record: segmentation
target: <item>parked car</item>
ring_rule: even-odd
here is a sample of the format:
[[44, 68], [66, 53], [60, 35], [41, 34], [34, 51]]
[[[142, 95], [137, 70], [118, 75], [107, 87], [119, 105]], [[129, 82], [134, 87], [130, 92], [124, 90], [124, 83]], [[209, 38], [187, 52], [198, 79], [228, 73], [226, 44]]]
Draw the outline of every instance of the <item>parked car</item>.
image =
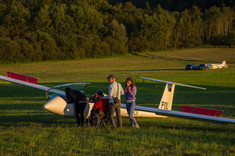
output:
[[209, 69], [209, 65], [207, 64], [201, 64], [199, 65], [197, 70], [208, 70]]
[[186, 70], [208, 70], [209, 68], [209, 64], [201, 64], [198, 66], [197, 66], [194, 64], [189, 64], [186, 66]]
[[186, 66], [186, 70], [195, 70], [196, 67], [198, 67], [194, 64], [189, 64]]

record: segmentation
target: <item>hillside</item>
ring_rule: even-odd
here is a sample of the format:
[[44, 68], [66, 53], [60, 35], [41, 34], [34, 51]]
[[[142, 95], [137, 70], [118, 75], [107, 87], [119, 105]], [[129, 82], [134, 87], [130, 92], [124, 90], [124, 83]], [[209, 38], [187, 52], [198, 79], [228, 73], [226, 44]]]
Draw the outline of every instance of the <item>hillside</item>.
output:
[[[175, 3], [186, 6], [177, 11], [162, 7], [165, 4], [157, 3], [151, 4], [151, 8], [147, 3], [145, 7], [138, 7], [136, 3], [146, 1], [138, 1], [117, 3], [106, 0], [90, 0], [86, 1], [82, 0], [73, 1], [55, 0], [33, 1], [17, 0], [2, 0], [0, 3], [0, 64], [23, 62], [36, 62], [50, 60], [77, 60], [89, 58], [97, 58], [110, 57], [124, 55], [129, 53], [147, 51], [159, 51], [173, 49], [207, 47], [233, 47], [235, 43], [234, 16], [234, 8], [232, 5], [233, 1], [221, 1], [217, 6], [213, 5], [219, 1], [155, 1], [153, 2], [171, 3], [165, 5], [171, 7], [176, 7]], [[203, 6], [193, 6], [194, 2], [200, 2]], [[206, 11], [203, 7], [207, 7]]]

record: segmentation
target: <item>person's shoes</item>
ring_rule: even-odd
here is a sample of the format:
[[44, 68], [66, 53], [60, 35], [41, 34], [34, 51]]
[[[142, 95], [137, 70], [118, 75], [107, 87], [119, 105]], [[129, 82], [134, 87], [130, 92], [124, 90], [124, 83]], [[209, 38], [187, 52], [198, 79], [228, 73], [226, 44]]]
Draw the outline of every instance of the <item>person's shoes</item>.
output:
[[132, 128], [136, 126], [132, 125], [130, 127]]
[[134, 127], [138, 129], [140, 128], [138, 124], [137, 123]]

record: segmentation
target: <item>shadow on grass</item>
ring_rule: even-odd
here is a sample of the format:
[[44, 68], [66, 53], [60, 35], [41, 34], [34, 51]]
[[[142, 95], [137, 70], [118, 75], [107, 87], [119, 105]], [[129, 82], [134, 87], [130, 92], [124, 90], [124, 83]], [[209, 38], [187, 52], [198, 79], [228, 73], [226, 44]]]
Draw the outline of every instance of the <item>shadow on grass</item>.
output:
[[[159, 130], [173, 130], [196, 131], [200, 131], [223, 132], [231, 132], [231, 131], [235, 132], [235, 126], [233, 125], [226, 125], [216, 124], [205, 122], [195, 121], [191, 120], [187, 120], [172, 118], [161, 119], [157, 118], [136, 118], [140, 126], [140, 129], [136, 129], [137, 130], [135, 131], [142, 131], [158, 129]], [[18, 127], [26, 127], [35, 126], [46, 127], [76, 127], [76, 119], [71, 117], [67, 117], [55, 115], [46, 115], [44, 114], [40, 115], [37, 114], [33, 115], [21, 115], [1, 116], [0, 119], [0, 126], [3, 127], [11, 127], [9, 126]], [[106, 126], [108, 126], [108, 129], [105, 129], [102, 124], [98, 129], [102, 131], [102, 130], [106, 132], [116, 131], [125, 131], [129, 129], [135, 130], [135, 129], [131, 128], [129, 128], [129, 119], [127, 118], [122, 118], [123, 120], [123, 129], [118, 129], [114, 130], [110, 128], [111, 124], [106, 122]], [[87, 121], [85, 121], [85, 129], [89, 130], [89, 127], [86, 126]]]
[[72, 121], [67, 119], [73, 119], [73, 118], [68, 118], [63, 116], [53, 115], [40, 115], [36, 114], [38, 115], [19, 115], [5, 116], [1, 116], [0, 119], [0, 126], [8, 126], [6, 127], [13, 126], [23, 126], [32, 125], [32, 123], [41, 124], [45, 125], [44, 126], [48, 125], [47, 126], [51, 127], [51, 126], [59, 124], [60, 125], [66, 125], [67, 127], [72, 126], [74, 126], [76, 122], [75, 117], [74, 120], [74, 122], [70, 122]]

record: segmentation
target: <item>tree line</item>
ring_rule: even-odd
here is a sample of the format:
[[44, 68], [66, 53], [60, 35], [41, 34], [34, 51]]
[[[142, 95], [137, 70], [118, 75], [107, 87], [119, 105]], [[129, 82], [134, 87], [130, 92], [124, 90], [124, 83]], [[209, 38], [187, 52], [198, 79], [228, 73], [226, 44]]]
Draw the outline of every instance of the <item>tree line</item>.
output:
[[210, 8], [210, 7], [215, 6], [220, 7], [224, 5], [228, 6], [233, 7], [235, 6], [235, 1], [231, 0], [109, 0], [110, 5], [111, 4], [114, 4], [130, 2], [134, 5], [139, 8], [145, 8], [146, 2], [151, 8], [155, 8], [159, 3], [164, 9], [172, 11], [183, 11], [188, 8], [192, 8], [192, 6], [197, 6], [203, 11]]
[[196, 5], [182, 11], [170, 11], [162, 8], [160, 4], [152, 8], [147, 1], [144, 7], [138, 8], [130, 2], [112, 4], [107, 0], [29, 0], [2, 0], [0, 3], [0, 63], [40, 61], [47, 60], [66, 60], [73, 59], [94, 58], [119, 55], [146, 50], [164, 50], [172, 48], [199, 47], [206, 45], [235, 45], [235, 32], [234, 23], [235, 11], [234, 7], [223, 5], [221, 7], [213, 6], [203, 11]]

